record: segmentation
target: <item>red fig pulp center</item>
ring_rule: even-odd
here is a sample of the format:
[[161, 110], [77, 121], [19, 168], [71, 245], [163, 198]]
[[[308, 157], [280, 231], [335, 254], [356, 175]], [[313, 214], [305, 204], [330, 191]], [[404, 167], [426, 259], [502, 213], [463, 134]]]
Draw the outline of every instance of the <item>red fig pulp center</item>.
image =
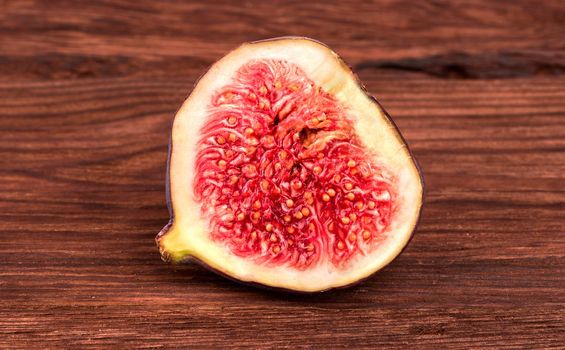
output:
[[327, 259], [335, 266], [341, 267], [358, 254], [366, 254], [380, 242], [391, 218], [395, 194], [392, 190], [392, 177], [374, 161], [375, 157], [363, 145], [356, 133], [350, 112], [333, 97], [314, 84], [296, 65], [281, 60], [258, 60], [250, 62], [239, 69], [232, 83], [214, 94], [210, 102], [207, 121], [201, 131], [196, 162], [194, 192], [205, 217], [209, 219], [212, 239], [225, 244], [234, 254], [268, 264], [285, 265], [300, 269], [309, 268]]

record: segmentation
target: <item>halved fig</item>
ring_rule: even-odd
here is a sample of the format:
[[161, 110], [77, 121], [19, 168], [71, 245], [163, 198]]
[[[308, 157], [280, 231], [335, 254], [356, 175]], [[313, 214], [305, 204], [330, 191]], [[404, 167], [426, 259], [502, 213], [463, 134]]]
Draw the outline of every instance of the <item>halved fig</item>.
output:
[[367, 277], [391, 262], [409, 242], [418, 220], [423, 198], [423, 182], [414, 159], [398, 130], [381, 106], [367, 94], [355, 75], [333, 51], [319, 42], [304, 38], [286, 37], [244, 44], [214, 64], [201, 79], [176, 115], [173, 126], [168, 167], [168, 191], [171, 220], [156, 238], [163, 260], [173, 262], [198, 261], [221, 274], [243, 282], [296, 291], [312, 292], [350, 285]]

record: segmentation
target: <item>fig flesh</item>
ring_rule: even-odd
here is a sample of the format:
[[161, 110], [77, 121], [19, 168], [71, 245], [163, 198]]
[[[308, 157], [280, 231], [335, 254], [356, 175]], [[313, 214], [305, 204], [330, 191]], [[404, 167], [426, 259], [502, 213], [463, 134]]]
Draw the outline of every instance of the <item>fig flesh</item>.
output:
[[163, 259], [172, 262], [197, 261], [222, 274], [239, 281], [302, 292], [316, 292], [349, 285], [366, 278], [392, 261], [407, 244], [417, 224], [423, 200], [423, 181], [415, 160], [395, 125], [376, 100], [369, 96], [351, 71], [335, 53], [323, 44], [307, 38], [288, 37], [244, 44], [214, 64], [200, 80], [175, 117], [172, 132], [168, 168], [168, 195], [171, 220], [156, 238]]

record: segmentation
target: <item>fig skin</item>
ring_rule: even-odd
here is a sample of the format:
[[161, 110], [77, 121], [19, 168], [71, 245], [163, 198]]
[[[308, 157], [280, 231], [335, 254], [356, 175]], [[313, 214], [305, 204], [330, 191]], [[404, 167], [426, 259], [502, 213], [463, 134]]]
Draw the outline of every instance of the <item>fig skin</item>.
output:
[[[371, 278], [379, 272], [383, 270], [399, 257], [406, 249], [412, 240], [420, 222], [426, 193], [426, 189], [423, 172], [421, 167], [404, 137], [401, 133], [398, 127], [390, 115], [376, 98], [368, 92], [365, 86], [361, 81], [355, 71], [347, 64], [343, 60], [340, 56], [336, 56], [341, 66], [350, 73], [356, 84], [363, 92], [379, 109], [393, 128], [397, 136], [405, 146], [411, 160], [417, 172], [421, 189], [418, 212], [415, 223], [406, 243], [398, 254], [387, 263], [372, 273], [364, 277], [347, 284], [314, 291], [307, 291], [273, 286], [254, 281], [244, 281], [236, 278], [218, 269], [212, 267], [203, 261], [193, 256], [188, 255], [179, 260], [174, 260], [161, 246], [160, 240], [171, 228], [175, 222], [175, 214], [172, 199], [171, 190], [171, 159], [173, 152], [173, 137], [172, 139], [173, 128], [171, 128], [168, 147], [165, 186], [166, 202], [169, 214], [169, 221], [160, 231], [155, 238], [156, 244], [160, 251], [162, 260], [167, 263], [184, 264], [196, 263], [204, 268], [238, 284], [266, 290], [293, 294], [306, 295], [311, 295], [336, 290], [346, 289], [358, 285]], [[306, 37], [294, 36], [285, 36], [274, 38], [255, 41], [242, 44], [240, 47], [246, 44], [251, 44], [289, 40], [308, 40], [323, 46], [333, 52], [327, 45], [317, 40]], [[193, 89], [198, 85], [203, 76], [207, 74], [210, 67], [193, 83]], [[239, 47], [225, 54], [226, 55], [238, 49]]]

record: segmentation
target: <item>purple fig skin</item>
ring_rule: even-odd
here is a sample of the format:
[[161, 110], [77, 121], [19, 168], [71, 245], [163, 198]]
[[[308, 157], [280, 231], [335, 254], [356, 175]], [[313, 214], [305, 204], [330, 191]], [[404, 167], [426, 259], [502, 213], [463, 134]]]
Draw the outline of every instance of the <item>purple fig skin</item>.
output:
[[[386, 268], [400, 256], [404, 252], [411, 242], [420, 223], [425, 197], [427, 192], [424, 179], [424, 175], [420, 165], [398, 127], [390, 115], [375, 97], [368, 92], [365, 86], [350, 66], [344, 62], [340, 56], [337, 56], [340, 64], [350, 72], [356, 83], [361, 89], [379, 108], [383, 113], [389, 122], [394, 128], [398, 137], [406, 147], [411, 159], [416, 167], [422, 189], [422, 193], [419, 204], [420, 205], [417, 219], [409, 238], [402, 250], [388, 263], [373, 273], [365, 277], [346, 285], [326, 289], [318, 291], [303, 291], [279, 287], [275, 287], [256, 282], [248, 282], [237, 279], [225, 273], [210, 266], [204, 262], [192, 256], [188, 256], [175, 263], [182, 264], [195, 263], [216, 274], [241, 285], [248, 286], [270, 291], [301, 295], [311, 295], [350, 288], [360, 284], [369, 279]], [[170, 217], [168, 223], [160, 230], [155, 239], [158, 248], [160, 249], [159, 241], [161, 237], [167, 233], [174, 223], [175, 215], [172, 202], [170, 178], [170, 169], [171, 157], [173, 152], [172, 133], [172, 127], [169, 139], [165, 184], [166, 202]], [[309, 40], [317, 43], [332, 51], [327, 45], [319, 41], [306, 37], [285, 36], [281, 37], [250, 42], [250, 44], [285, 40]], [[173, 260], [162, 251], [161, 256], [163, 261], [170, 263]], [[208, 70], [193, 83], [193, 88], [197, 85], [202, 77], [206, 74]]]

